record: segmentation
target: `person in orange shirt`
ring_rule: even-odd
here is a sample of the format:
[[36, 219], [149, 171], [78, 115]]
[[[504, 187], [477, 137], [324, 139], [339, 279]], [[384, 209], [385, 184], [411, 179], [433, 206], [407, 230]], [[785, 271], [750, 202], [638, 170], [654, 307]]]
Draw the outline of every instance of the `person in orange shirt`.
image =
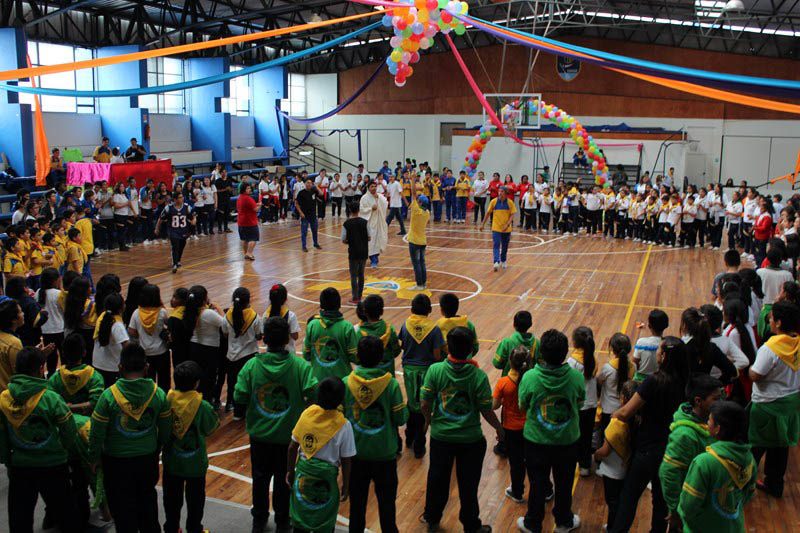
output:
[[509, 358], [510, 372], [496, 383], [493, 393], [493, 410], [502, 407], [501, 414], [501, 422], [505, 432], [505, 446], [510, 468], [511, 484], [505, 491], [505, 496], [517, 503], [524, 503], [524, 483], [526, 472], [524, 453], [525, 440], [522, 434], [526, 419], [525, 413], [520, 410], [518, 403], [518, 385], [525, 371], [532, 367], [532, 363], [529, 349], [523, 346], [519, 346], [513, 350]]

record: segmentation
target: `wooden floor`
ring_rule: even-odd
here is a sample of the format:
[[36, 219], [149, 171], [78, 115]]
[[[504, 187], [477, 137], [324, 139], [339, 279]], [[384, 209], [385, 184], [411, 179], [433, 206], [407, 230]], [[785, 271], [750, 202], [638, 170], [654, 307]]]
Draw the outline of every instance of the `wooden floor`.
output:
[[[481, 346], [477, 359], [494, 385], [500, 374], [490, 365], [498, 340], [513, 333], [512, 316], [520, 309], [532, 311], [536, 335], [552, 327], [569, 333], [581, 324], [593, 328], [602, 361], [607, 358], [608, 339], [618, 330], [637, 338], [636, 322], [645, 321], [649, 310], [656, 306], [668, 312], [671, 324], [666, 333], [678, 336], [679, 316], [684, 307], [709, 303], [711, 279], [723, 267], [720, 252], [649, 247], [629, 241], [516, 233], [512, 236], [508, 270], [495, 273], [491, 267], [491, 233], [478, 233], [474, 226], [437, 224], [429, 228], [427, 257], [428, 285], [434, 300], [444, 291], [456, 292], [462, 299], [461, 311], [476, 325]], [[237, 234], [217, 235], [189, 242], [179, 274], [171, 274], [168, 244], [138, 246], [128, 253], [116, 252], [105, 254], [91, 264], [95, 279], [107, 272], [117, 273], [125, 285], [132, 276], [142, 275], [161, 287], [162, 297], [167, 303], [174, 288], [203, 284], [213, 301], [228, 308], [232, 291], [239, 286], [249, 287], [256, 311], [264, 311], [270, 286], [281, 281], [290, 292], [290, 306], [302, 321], [316, 312], [319, 290], [332, 284], [341, 290], [344, 302], [350, 297], [346, 249], [339, 239], [342, 220], [321, 220], [320, 249], [301, 252], [297, 222], [263, 227], [254, 262], [243, 261]], [[228, 414], [209, 444], [208, 496], [250, 505], [250, 466], [244, 422], [233, 422]], [[387, 305], [386, 319], [398, 328], [407, 316], [411, 296], [403, 289], [415, 284], [405, 241], [400, 240], [396, 223], [390, 227], [390, 243], [378, 269], [368, 269], [368, 291], [380, 291]], [[800, 531], [799, 455], [795, 448], [791, 455], [784, 498], [778, 501], [759, 493], [746, 510], [748, 531], [771, 532]], [[509, 482], [507, 462], [495, 456], [488, 447], [480, 489], [481, 518], [496, 531], [512, 531], [526, 508], [503, 497]], [[428, 457], [418, 460], [406, 452], [399, 462], [398, 526], [402, 532], [424, 531], [416, 518], [423, 512]], [[581, 531], [599, 531], [606, 520], [602, 481], [594, 477], [578, 480], [572, 509], [582, 518]], [[457, 491], [453, 481], [450, 501], [441, 525], [446, 531], [459, 531]], [[649, 531], [650, 510], [649, 493], [644, 494], [633, 532]], [[372, 498], [367, 527], [378, 532], [377, 508]], [[344, 310], [347, 319], [357, 322], [354, 311], [350, 306]], [[346, 522], [349, 507], [343, 503], [339, 513]], [[550, 514], [544, 528], [553, 527]]]

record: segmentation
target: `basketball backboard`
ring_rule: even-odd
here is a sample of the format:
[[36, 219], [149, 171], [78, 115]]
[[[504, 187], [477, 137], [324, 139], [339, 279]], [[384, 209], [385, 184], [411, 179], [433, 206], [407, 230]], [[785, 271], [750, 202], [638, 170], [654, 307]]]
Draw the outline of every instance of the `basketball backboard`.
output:
[[[538, 130], [541, 126], [541, 118], [532, 102], [541, 99], [541, 93], [495, 93], [493, 94], [484, 94], [487, 100], [498, 117], [507, 129], [516, 130]], [[486, 123], [487, 117], [485, 109], [482, 116]]]

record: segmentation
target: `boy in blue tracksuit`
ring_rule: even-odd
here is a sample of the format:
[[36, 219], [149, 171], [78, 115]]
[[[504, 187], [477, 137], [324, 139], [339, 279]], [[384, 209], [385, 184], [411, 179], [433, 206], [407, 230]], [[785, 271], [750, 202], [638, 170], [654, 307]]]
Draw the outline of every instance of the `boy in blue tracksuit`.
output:
[[450, 222], [455, 218], [456, 202], [456, 189], [455, 191], [456, 180], [450, 169], [447, 169], [441, 180], [445, 198], [445, 205], [446, 221]]

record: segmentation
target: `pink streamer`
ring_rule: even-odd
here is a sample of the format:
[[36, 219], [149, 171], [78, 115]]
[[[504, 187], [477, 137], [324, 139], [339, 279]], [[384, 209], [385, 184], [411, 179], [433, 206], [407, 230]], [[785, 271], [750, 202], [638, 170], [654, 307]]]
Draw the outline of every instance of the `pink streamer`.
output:
[[377, 6], [381, 6], [389, 8], [395, 8], [402, 7], [406, 8], [415, 7], [414, 4], [402, 4], [398, 2], [393, 2], [381, 0], [349, 0], [352, 2], [366, 5]]
[[82, 186], [87, 183], [94, 183], [98, 181], [104, 181], [108, 182], [110, 178], [111, 168], [111, 163], [88, 163], [72, 162], [67, 164], [67, 185], [74, 186]]

